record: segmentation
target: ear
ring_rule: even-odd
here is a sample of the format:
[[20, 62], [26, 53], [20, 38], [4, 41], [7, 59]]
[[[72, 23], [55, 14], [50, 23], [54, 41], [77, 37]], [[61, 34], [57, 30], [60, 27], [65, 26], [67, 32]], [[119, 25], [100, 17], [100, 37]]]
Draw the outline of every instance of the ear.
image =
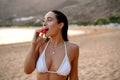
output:
[[60, 29], [62, 29], [64, 25], [64, 23], [62, 21], [60, 24]]

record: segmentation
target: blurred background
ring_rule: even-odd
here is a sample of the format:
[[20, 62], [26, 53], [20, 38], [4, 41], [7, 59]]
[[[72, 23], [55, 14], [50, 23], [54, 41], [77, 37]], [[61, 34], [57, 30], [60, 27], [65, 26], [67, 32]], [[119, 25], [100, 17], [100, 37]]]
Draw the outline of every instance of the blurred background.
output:
[[65, 13], [67, 16], [69, 20], [69, 23], [77, 24], [82, 25], [87, 25], [94, 24], [92, 25], [103, 24], [115, 23], [120, 23], [120, 0], [58, 0], [60, 1], [54, 0], [19, 0], [0, 0], [0, 26], [17, 26], [15, 25], [24, 26], [37, 26], [41, 25], [40, 21], [42, 20], [45, 13], [51, 10], [52, 10], [56, 9], [61, 11]]
[[41, 21], [42, 21], [45, 14], [46, 13], [51, 10], [59, 10], [66, 14], [67, 15], [69, 22], [69, 26], [68, 33], [69, 41], [78, 44], [80, 48], [79, 63], [78, 70], [79, 80], [120, 80], [120, 26], [120, 0], [0, 0], [0, 80], [37, 80], [36, 77], [36, 71], [29, 75], [24, 74], [24, 61], [27, 54], [29, 50], [33, 36], [35, 30], [41, 28], [42, 24]]

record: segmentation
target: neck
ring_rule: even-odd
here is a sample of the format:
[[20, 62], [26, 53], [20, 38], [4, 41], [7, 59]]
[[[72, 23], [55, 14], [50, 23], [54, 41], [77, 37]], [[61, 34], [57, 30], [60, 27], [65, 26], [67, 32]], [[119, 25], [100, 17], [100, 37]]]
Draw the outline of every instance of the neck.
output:
[[63, 43], [64, 40], [63, 39], [61, 34], [59, 34], [55, 36], [50, 38], [51, 44], [53, 46], [57, 46], [62, 43]]

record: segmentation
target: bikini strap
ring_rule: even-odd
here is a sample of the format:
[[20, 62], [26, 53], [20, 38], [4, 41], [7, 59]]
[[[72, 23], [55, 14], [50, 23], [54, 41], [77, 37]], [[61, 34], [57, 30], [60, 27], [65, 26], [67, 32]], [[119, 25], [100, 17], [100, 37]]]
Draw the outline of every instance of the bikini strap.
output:
[[67, 48], [65, 40], [64, 42], [65, 50], [65, 54], [67, 54]]
[[50, 41], [48, 41], [44, 49], [44, 51], [45, 51]]

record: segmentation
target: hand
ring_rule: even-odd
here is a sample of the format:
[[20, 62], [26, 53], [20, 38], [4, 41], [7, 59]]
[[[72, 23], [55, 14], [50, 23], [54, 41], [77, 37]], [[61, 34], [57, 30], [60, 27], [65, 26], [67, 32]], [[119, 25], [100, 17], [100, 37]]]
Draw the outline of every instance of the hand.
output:
[[43, 37], [44, 33], [42, 31], [44, 30], [42, 29], [38, 30], [36, 30], [32, 41], [32, 42], [35, 47], [38, 43], [42, 45], [45, 41], [45, 39]]

